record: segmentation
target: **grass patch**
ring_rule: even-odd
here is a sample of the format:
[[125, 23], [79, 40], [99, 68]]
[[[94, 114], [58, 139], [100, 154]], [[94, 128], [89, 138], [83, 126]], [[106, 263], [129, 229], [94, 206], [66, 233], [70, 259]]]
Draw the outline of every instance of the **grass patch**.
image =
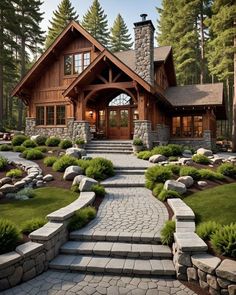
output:
[[69, 190], [59, 188], [49, 187], [34, 189], [35, 195], [32, 199], [23, 201], [13, 200], [9, 200], [9, 202], [0, 204], [1, 218], [7, 219], [13, 222], [21, 231], [23, 225], [27, 220], [31, 220], [33, 218], [45, 218], [47, 214], [48, 214], [56, 210], [68, 205], [72, 202], [77, 198], [78, 198], [78, 194], [73, 192]]
[[199, 223], [201, 222], [214, 221], [221, 224], [229, 224], [235, 222], [236, 210], [235, 194], [236, 190], [236, 183], [231, 183], [233, 184], [228, 184], [219, 186], [202, 191], [194, 194], [185, 198], [184, 199], [185, 203], [190, 206], [196, 215], [197, 221]]

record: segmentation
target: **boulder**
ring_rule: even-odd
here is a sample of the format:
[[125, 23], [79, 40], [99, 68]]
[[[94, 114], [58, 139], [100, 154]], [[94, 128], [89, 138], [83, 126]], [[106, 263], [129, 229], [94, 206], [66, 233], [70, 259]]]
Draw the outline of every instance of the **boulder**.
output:
[[16, 182], [14, 185], [17, 191], [18, 190], [22, 188], [24, 188], [25, 184], [25, 182], [21, 180], [21, 181]]
[[197, 182], [198, 186], [203, 187], [207, 186], [209, 184], [205, 181], [199, 181]]
[[66, 155], [69, 155], [79, 159], [83, 156], [86, 156], [86, 151], [83, 149], [77, 148], [71, 147], [73, 148], [68, 148], [66, 151]]
[[188, 188], [192, 186], [194, 182], [193, 178], [190, 176], [182, 176], [178, 178], [177, 181], [182, 183], [185, 184], [186, 187]]
[[184, 194], [187, 190], [185, 184], [182, 183], [174, 180], [167, 180], [164, 185], [164, 189], [168, 190], [172, 190], [178, 192], [180, 194]]
[[182, 154], [183, 157], [186, 158], [192, 158], [192, 152], [189, 150], [184, 150]]
[[210, 150], [204, 148], [200, 148], [197, 150], [197, 154], [200, 154], [208, 157], [213, 156], [213, 152]]
[[16, 192], [16, 189], [14, 185], [10, 184], [6, 184], [4, 185], [0, 188], [0, 192], [4, 193], [2, 194], [12, 193]]
[[54, 179], [53, 175], [49, 174], [48, 174], [43, 177], [43, 181], [49, 182], [53, 180], [54, 180]]
[[91, 191], [91, 187], [96, 184], [97, 184], [99, 183], [95, 180], [91, 178], [85, 177], [81, 180], [79, 187], [80, 192], [85, 191]]
[[1, 179], [0, 180], [0, 186], [3, 186], [5, 184], [11, 184], [12, 183], [12, 179], [9, 177], [5, 177]]
[[37, 180], [36, 185], [37, 188], [39, 188], [43, 186], [44, 185], [42, 180]]
[[157, 163], [162, 162], [167, 160], [168, 159], [164, 156], [159, 154], [155, 155], [154, 155], [149, 158], [149, 162], [153, 163]]
[[86, 176], [82, 175], [79, 175], [75, 176], [75, 177], [73, 181], [72, 185], [79, 185], [83, 178], [86, 178]]
[[67, 167], [64, 173], [63, 179], [66, 180], [72, 180], [76, 177], [74, 176], [81, 175], [83, 173], [83, 169], [79, 166], [71, 166]]
[[215, 157], [210, 160], [213, 165], [217, 165], [222, 164], [224, 159], [220, 157]]
[[36, 179], [39, 180], [43, 180], [43, 175], [40, 174], [36, 176]]
[[85, 160], [92, 160], [92, 157], [88, 156], [82, 156], [82, 158], [80, 159]]
[[29, 138], [34, 141], [40, 136], [40, 135], [34, 135]]
[[190, 166], [193, 165], [194, 162], [193, 161], [191, 158], [180, 158], [178, 162], [180, 163], [178, 164]]

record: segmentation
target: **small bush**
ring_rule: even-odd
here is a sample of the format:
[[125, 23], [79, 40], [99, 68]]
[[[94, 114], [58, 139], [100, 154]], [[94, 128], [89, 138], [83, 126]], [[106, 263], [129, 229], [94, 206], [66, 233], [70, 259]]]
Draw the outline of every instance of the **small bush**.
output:
[[167, 220], [169, 221], [166, 221], [164, 226], [161, 231], [161, 240], [162, 244], [171, 246], [173, 244], [174, 240], [175, 225], [175, 221], [171, 220]]
[[171, 162], [178, 161], [178, 157], [176, 156], [171, 156], [167, 159]]
[[214, 221], [210, 221], [202, 223], [197, 226], [196, 233], [205, 241], [211, 240], [210, 239], [211, 235], [217, 231], [217, 230], [222, 226]]
[[192, 156], [192, 160], [197, 163], [206, 165], [209, 164], [210, 164], [210, 160], [207, 156], [200, 154], [194, 154], [196, 155]]
[[234, 164], [228, 163], [224, 163], [222, 164], [218, 167], [217, 172], [223, 174], [224, 176], [235, 177], [236, 175], [236, 166], [232, 165]]
[[28, 235], [32, 232], [38, 229], [44, 225], [46, 224], [46, 220], [42, 218], [32, 218], [32, 219], [27, 221], [22, 224], [22, 227], [21, 232], [24, 234]]
[[80, 191], [79, 188], [79, 184], [75, 184], [71, 186], [71, 191], [77, 193], [81, 192]]
[[1, 146], [0, 144], [0, 151], [10, 151], [14, 148], [10, 145], [6, 144], [2, 144]]
[[148, 160], [152, 155], [151, 151], [142, 151], [138, 153], [137, 156], [139, 159]]
[[173, 155], [172, 152], [171, 148], [168, 146], [156, 146], [158, 147], [154, 147], [151, 152], [152, 152], [152, 155], [155, 155], [160, 154], [164, 156], [169, 157]]
[[33, 160], [42, 159], [44, 156], [42, 152], [41, 152], [37, 149], [32, 149], [28, 150], [25, 150], [22, 155], [23, 155], [23, 157], [29, 160]]
[[182, 155], [183, 149], [184, 148], [180, 145], [176, 144], [168, 144], [168, 147], [171, 151], [172, 156], [177, 156]]
[[33, 148], [37, 146], [37, 144], [32, 140], [28, 139], [24, 141], [22, 145], [26, 148]]
[[104, 186], [103, 186], [99, 184], [96, 184], [91, 187], [91, 191], [92, 191], [94, 192], [96, 196], [102, 197], [105, 196], [106, 192]]
[[28, 139], [28, 137], [24, 135], [15, 135], [12, 140], [12, 145], [15, 146], [21, 146], [19, 145], [23, 144], [24, 141]]
[[48, 156], [50, 157], [46, 157], [43, 161], [44, 164], [48, 167], [54, 166], [52, 165], [59, 159], [57, 157], [53, 156]]
[[69, 148], [73, 146], [72, 143], [72, 141], [68, 140], [62, 140], [59, 145], [59, 146], [61, 149], [65, 149]]
[[6, 169], [4, 168], [7, 166], [8, 162], [6, 158], [2, 156], [0, 156], [0, 170]]
[[161, 166], [154, 166], [149, 168], [148, 168], [146, 172], [145, 171], [146, 183], [146, 187], [152, 190], [157, 183], [163, 183], [167, 180], [172, 178], [173, 174], [169, 168]]
[[61, 157], [55, 162], [54, 163], [52, 167], [54, 171], [63, 172], [64, 172], [66, 168], [73, 165], [77, 165], [78, 164], [77, 159], [71, 156], [67, 155], [64, 155]]
[[198, 180], [202, 178], [201, 177], [199, 170], [193, 167], [189, 167], [183, 166], [185, 167], [181, 167], [180, 172], [180, 176], [191, 176], [194, 180]]
[[21, 153], [25, 151], [27, 149], [23, 146], [14, 146], [13, 149], [14, 152], [20, 152]]
[[143, 144], [143, 143], [142, 139], [138, 138], [134, 138], [133, 143], [133, 145], [140, 146], [144, 145]]
[[48, 147], [42, 146], [38, 146], [40, 147], [35, 147], [35, 149], [36, 149], [42, 152], [42, 153], [46, 153], [48, 149], [46, 148]]
[[200, 169], [199, 172], [200, 174], [202, 179], [211, 180], [224, 180], [225, 177], [221, 174], [213, 171], [209, 169]]
[[178, 175], [179, 175], [180, 171], [180, 166], [178, 165], [170, 164], [166, 166], [165, 167], [169, 168], [172, 172], [173, 174]]
[[0, 219], [0, 254], [2, 254], [15, 250], [15, 248], [20, 238], [20, 236], [19, 232], [17, 228], [13, 223], [8, 220], [2, 219]]
[[77, 230], [83, 227], [84, 226], [93, 219], [95, 218], [96, 214], [96, 209], [93, 207], [89, 207], [91, 206], [78, 210], [75, 214], [71, 219], [68, 225], [68, 230], [71, 231]]
[[78, 159], [77, 162], [79, 166], [84, 170], [82, 171], [87, 171], [85, 170], [89, 167], [91, 160], [86, 160]]
[[86, 172], [85, 170], [86, 176], [93, 178], [100, 181], [101, 180], [103, 180], [114, 175], [114, 170], [113, 163], [109, 160], [99, 157], [91, 160], [89, 166], [86, 170]]
[[34, 189], [28, 187], [23, 189], [19, 191], [18, 191], [16, 195], [19, 196], [27, 196], [29, 198], [34, 198], [36, 195], [35, 191], [34, 190]]
[[60, 138], [56, 137], [49, 137], [46, 141], [46, 145], [51, 147], [55, 147], [59, 145], [61, 141]]
[[235, 258], [236, 256], [236, 223], [232, 224], [223, 226], [223, 227], [216, 231], [211, 237], [211, 242], [214, 250], [218, 253], [227, 256]]
[[159, 195], [163, 189], [164, 185], [163, 183], [158, 183], [158, 185], [157, 183], [153, 189], [153, 194], [157, 199]]
[[180, 194], [177, 192], [173, 190], [167, 190], [163, 189], [158, 196], [158, 199], [163, 202], [167, 200], [169, 198], [181, 198]]
[[12, 169], [6, 173], [7, 178], [8, 177], [15, 178], [19, 178], [23, 175], [23, 171], [19, 169]]
[[46, 143], [47, 137], [43, 136], [40, 136], [36, 137], [35, 141], [38, 146], [44, 146]]
[[81, 138], [77, 138], [75, 141], [76, 144], [79, 145], [84, 145], [85, 144], [85, 140]]

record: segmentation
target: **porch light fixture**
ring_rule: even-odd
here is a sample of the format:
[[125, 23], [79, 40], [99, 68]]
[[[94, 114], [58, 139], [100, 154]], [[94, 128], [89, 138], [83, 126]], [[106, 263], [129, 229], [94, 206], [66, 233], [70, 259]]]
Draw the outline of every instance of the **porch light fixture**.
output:
[[93, 111], [89, 111], [89, 114], [92, 119], [93, 117]]
[[134, 113], [134, 120], [138, 120], [139, 113], [138, 110], [135, 110]]

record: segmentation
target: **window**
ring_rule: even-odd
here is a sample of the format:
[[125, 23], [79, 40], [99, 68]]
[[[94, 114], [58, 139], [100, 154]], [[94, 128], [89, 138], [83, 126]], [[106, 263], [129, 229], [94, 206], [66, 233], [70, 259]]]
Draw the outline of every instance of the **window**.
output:
[[78, 53], [64, 56], [64, 74], [67, 75], [79, 74], [89, 65], [91, 61], [90, 52], [85, 52], [83, 53]]
[[177, 137], [202, 137], [203, 135], [203, 129], [202, 120], [202, 116], [180, 116], [176, 117], [173, 117], [172, 120], [172, 136]]
[[58, 105], [54, 106], [37, 106], [36, 109], [36, 125], [65, 125], [66, 123], [66, 109], [65, 105]]
[[44, 107], [36, 107], [36, 125], [44, 125]]
[[109, 104], [109, 106], [117, 106], [130, 105], [131, 103], [131, 97], [126, 94], [122, 93], [124, 94], [121, 94], [114, 98]]

